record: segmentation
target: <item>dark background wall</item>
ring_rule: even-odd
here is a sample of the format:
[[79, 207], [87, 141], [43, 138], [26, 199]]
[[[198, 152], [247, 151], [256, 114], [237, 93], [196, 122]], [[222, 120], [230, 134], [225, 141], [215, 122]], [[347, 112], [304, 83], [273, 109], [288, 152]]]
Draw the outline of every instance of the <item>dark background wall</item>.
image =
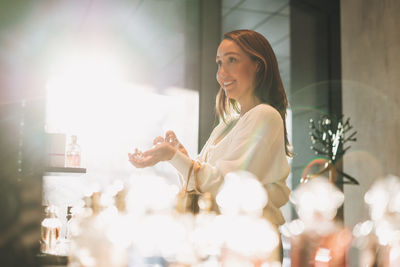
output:
[[212, 130], [218, 121], [215, 115], [215, 98], [219, 88], [218, 84], [215, 78], [217, 67], [215, 63], [215, 57], [217, 49], [221, 39], [221, 31], [222, 5], [220, 0], [205, 0], [201, 1], [197, 0], [191, 0], [186, 2], [187, 8], [187, 23], [186, 48], [185, 53], [187, 62], [186, 71], [186, 88], [193, 88], [199, 91], [199, 148], [199, 152], [206, 142]]
[[319, 120], [322, 115], [341, 115], [341, 81], [340, 34], [340, 4], [338, 0], [291, 0], [291, 6], [291, 80], [290, 101], [293, 117], [293, 143], [295, 155], [292, 165], [293, 179], [292, 183], [294, 188], [298, 185], [304, 169], [311, 161], [317, 157], [310, 148], [311, 142], [309, 135], [309, 119]]
[[344, 165], [345, 171], [360, 179], [360, 186], [345, 188], [346, 201], [345, 210], [345, 221], [347, 225], [351, 226], [360, 221], [368, 218], [368, 212], [365, 206], [363, 196], [374, 181], [390, 174], [400, 176], [400, 148], [399, 144], [400, 130], [400, 32], [397, 27], [400, 23], [400, 1], [394, 0], [370, 1], [355, 0], [341, 2], [342, 24], [341, 30], [342, 36], [343, 101], [343, 112], [352, 118], [355, 127], [358, 131], [358, 140], [354, 144], [350, 153], [345, 156]]
[[28, 49], [29, 45], [22, 42], [26, 33], [21, 27], [21, 21], [31, 8], [31, 2], [19, 1], [13, 1], [12, 5], [3, 1], [0, 4], [0, 126], [0, 208], [1, 212], [0, 221], [0, 261], [2, 266], [36, 266], [35, 257], [39, 248], [41, 212], [41, 182], [43, 170], [44, 140], [44, 112], [45, 104], [43, 96], [42, 76], [38, 67], [41, 51], [34, 49]]

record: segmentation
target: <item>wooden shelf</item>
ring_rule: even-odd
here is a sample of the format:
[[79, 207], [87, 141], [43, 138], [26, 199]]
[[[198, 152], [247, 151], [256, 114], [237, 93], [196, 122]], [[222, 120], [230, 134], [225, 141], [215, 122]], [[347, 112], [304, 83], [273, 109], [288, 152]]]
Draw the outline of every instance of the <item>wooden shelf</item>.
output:
[[86, 168], [81, 168], [63, 167], [46, 167], [45, 170], [46, 173], [71, 173], [82, 174], [86, 173]]
[[67, 266], [68, 264], [68, 257], [66, 256], [54, 255], [43, 253], [41, 253], [37, 255], [37, 259], [41, 267], [42, 266]]

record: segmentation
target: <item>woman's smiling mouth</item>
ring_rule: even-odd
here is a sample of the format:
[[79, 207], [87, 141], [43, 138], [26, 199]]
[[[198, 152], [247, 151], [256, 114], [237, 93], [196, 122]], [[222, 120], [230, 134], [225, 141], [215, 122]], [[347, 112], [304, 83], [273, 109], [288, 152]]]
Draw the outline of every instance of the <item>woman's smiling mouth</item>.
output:
[[228, 82], [223, 82], [223, 84], [224, 88], [225, 88], [233, 84], [234, 82], [235, 81], [232, 81]]

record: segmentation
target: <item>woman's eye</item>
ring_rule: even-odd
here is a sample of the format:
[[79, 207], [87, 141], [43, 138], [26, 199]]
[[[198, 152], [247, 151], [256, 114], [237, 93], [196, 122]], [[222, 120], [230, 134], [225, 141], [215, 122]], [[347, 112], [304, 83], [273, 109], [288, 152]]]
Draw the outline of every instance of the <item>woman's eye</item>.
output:
[[230, 63], [236, 62], [236, 58], [230, 57], [229, 60]]

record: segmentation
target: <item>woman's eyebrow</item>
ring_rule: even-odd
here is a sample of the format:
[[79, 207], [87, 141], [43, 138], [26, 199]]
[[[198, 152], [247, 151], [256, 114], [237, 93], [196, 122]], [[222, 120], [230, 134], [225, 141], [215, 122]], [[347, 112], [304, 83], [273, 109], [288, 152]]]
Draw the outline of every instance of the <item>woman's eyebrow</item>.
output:
[[[232, 55], [239, 55], [239, 53], [235, 52], [228, 52], [224, 54], [223, 53], [222, 57], [230, 55], [234, 54]], [[216, 56], [217, 59], [221, 57], [217, 56]]]

